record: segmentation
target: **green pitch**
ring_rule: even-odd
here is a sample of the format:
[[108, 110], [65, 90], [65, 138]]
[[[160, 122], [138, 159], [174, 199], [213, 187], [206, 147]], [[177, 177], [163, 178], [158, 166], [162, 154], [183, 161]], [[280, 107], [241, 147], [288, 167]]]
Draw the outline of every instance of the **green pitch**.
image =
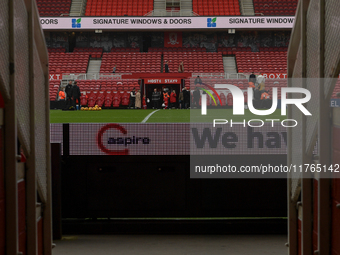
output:
[[145, 110], [136, 110], [132, 109], [128, 110], [114, 109], [105, 109], [107, 110], [95, 111], [72, 111], [50, 110], [50, 122], [53, 123], [140, 123], [144, 120], [144, 123], [178, 123], [201, 122], [211, 122], [215, 119], [225, 119], [230, 120], [231, 118], [234, 122], [253, 119], [277, 119], [281, 120], [286, 119], [286, 116], [281, 116], [281, 110], [276, 110], [272, 115], [266, 116], [259, 116], [252, 114], [249, 110], [245, 110], [245, 116], [232, 116], [232, 109], [208, 109], [206, 116], [201, 116], [201, 109], [183, 110], [178, 109], [166, 110], [161, 109], [157, 111], [151, 109]]

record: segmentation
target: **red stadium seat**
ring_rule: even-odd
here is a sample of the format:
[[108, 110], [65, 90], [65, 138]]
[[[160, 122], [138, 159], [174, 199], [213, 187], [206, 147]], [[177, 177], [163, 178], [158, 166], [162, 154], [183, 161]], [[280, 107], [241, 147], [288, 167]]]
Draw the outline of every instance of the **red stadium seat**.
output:
[[130, 98], [130, 94], [126, 91], [121, 91], [121, 102], [122, 106], [128, 106], [129, 104]]
[[233, 106], [233, 97], [231, 93], [230, 92], [227, 96], [227, 102], [228, 106]]
[[95, 106], [97, 97], [98, 91], [93, 91], [95, 92], [91, 93], [88, 99], [88, 107], [93, 107]]
[[113, 107], [118, 108], [120, 105], [121, 101], [121, 97], [120, 92], [119, 94], [116, 90], [113, 94], [112, 105]]
[[222, 104], [221, 106], [225, 106], [226, 104], [226, 98], [224, 93], [220, 93], [220, 97]]
[[86, 106], [87, 104], [87, 98], [86, 93], [82, 95], [80, 99], [81, 103], [81, 106]]
[[112, 93], [111, 91], [107, 91], [105, 99], [105, 107], [111, 107], [112, 103], [112, 99], [113, 99]]

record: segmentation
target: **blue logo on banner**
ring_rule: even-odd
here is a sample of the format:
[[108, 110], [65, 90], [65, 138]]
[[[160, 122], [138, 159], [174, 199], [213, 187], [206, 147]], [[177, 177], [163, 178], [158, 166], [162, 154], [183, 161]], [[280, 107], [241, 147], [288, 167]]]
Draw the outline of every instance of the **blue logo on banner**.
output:
[[77, 18], [79, 19], [72, 19], [72, 28], [81, 28], [81, 18]]
[[207, 18], [207, 27], [216, 27], [216, 22], [217, 18], [216, 17], [214, 18]]

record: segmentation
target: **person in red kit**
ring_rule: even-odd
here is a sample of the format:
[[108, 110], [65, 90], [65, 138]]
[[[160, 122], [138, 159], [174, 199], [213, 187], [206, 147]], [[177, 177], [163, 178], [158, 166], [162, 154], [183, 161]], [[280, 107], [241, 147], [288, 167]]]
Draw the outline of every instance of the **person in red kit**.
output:
[[268, 91], [264, 91], [261, 96], [261, 108], [264, 108], [269, 109], [271, 107], [272, 103], [272, 100], [271, 102], [270, 97]]
[[170, 108], [168, 109], [175, 108], [176, 108], [176, 104], [177, 98], [176, 92], [174, 89], [170, 95]]
[[142, 103], [143, 109], [147, 109], [146, 96], [144, 95], [142, 99]]
[[169, 95], [167, 91], [164, 91], [163, 94], [164, 108], [164, 109], [168, 109]]

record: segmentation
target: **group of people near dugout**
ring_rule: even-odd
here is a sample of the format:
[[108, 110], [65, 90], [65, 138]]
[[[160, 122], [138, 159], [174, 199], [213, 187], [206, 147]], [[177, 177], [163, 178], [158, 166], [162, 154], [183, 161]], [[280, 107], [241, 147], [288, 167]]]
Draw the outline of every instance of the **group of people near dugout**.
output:
[[65, 110], [80, 110], [80, 101], [81, 93], [76, 81], [73, 82], [73, 85], [71, 80], [68, 84], [66, 87], [59, 91], [59, 100], [62, 101], [66, 101]]
[[[190, 107], [191, 97], [190, 91], [185, 88], [179, 93], [178, 98], [175, 90], [167, 89], [169, 88], [164, 88], [163, 91], [158, 91], [156, 87], [152, 93], [151, 98], [152, 109], [157, 109], [171, 109], [176, 108], [183, 109], [187, 109]], [[146, 100], [150, 101], [149, 99]]]
[[141, 109], [143, 106], [143, 109], [146, 109], [146, 99], [145, 94], [142, 99], [141, 96], [140, 90], [138, 90], [136, 91], [134, 87], [130, 93], [129, 105], [128, 108], [131, 109], [131, 108], [136, 109]]

